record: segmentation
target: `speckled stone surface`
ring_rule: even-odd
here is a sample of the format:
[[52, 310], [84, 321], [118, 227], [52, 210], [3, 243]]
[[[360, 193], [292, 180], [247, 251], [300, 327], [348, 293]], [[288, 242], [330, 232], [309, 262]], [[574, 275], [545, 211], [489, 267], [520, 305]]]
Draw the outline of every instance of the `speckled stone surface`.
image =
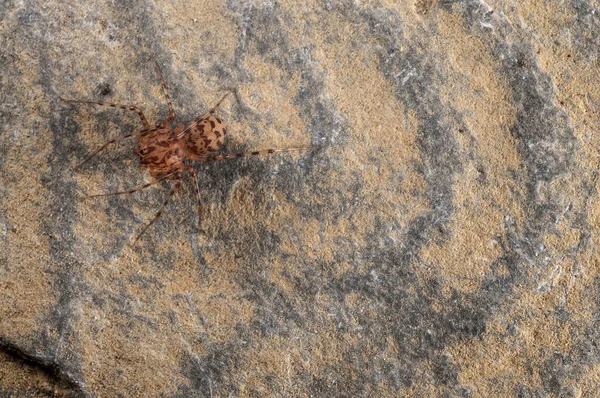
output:
[[[591, 397], [600, 389], [600, 288], [598, 171], [600, 167], [600, 3], [596, 1], [300, 1], [62, 1], [5, 0], [0, 5], [0, 395], [19, 397], [399, 397]], [[185, 124], [211, 107], [227, 90], [233, 93], [218, 112], [229, 124], [225, 152], [318, 144], [314, 150], [195, 165], [201, 190], [203, 224], [198, 226], [193, 182], [189, 177], [162, 216], [132, 249], [128, 245], [166, 199], [168, 182], [131, 195], [85, 200], [85, 195], [129, 189], [152, 180], [138, 167], [131, 140], [116, 144], [76, 171], [72, 168], [106, 140], [141, 129], [135, 112], [60, 102], [58, 96], [138, 105], [154, 124], [169, 115], [152, 67], [154, 60], [161, 66], [180, 122]]]

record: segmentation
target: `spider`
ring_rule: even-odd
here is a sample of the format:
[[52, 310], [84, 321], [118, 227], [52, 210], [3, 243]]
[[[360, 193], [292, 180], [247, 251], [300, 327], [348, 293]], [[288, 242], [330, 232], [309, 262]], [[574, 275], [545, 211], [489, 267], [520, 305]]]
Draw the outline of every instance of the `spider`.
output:
[[135, 106], [92, 101], [73, 100], [59, 97], [63, 102], [72, 103], [91, 104], [119, 108], [136, 112], [139, 116], [144, 129], [138, 132], [126, 134], [110, 140], [93, 152], [74, 168], [77, 169], [87, 162], [109, 145], [134, 136], [140, 144], [134, 149], [139, 158], [141, 169], [148, 169], [154, 180], [148, 183], [126, 191], [98, 194], [85, 197], [90, 198], [134, 193], [165, 180], [175, 180], [175, 184], [171, 189], [167, 197], [153, 218], [142, 230], [130, 246], [134, 246], [147, 229], [160, 217], [170, 199], [178, 190], [182, 184], [184, 173], [189, 172], [194, 179], [198, 204], [198, 211], [199, 227], [201, 223], [201, 203], [199, 186], [194, 168], [184, 161], [208, 162], [243, 157], [255, 156], [279, 152], [300, 151], [309, 149], [316, 146], [299, 147], [280, 149], [268, 149], [257, 151], [238, 153], [210, 154], [221, 149], [226, 135], [226, 128], [223, 120], [215, 115], [217, 109], [230, 93], [225, 94], [211, 110], [195, 119], [187, 125], [180, 125], [173, 128], [169, 127], [175, 118], [175, 114], [167, 88], [155, 61], [154, 68], [161, 85], [163, 93], [169, 108], [169, 117], [164, 121], [152, 127], [140, 109]]

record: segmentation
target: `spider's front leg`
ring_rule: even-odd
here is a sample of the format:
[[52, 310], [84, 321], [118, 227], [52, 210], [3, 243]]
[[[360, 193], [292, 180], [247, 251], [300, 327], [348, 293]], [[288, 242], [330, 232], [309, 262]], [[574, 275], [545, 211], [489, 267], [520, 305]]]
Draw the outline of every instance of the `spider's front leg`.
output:
[[93, 101], [73, 100], [60, 97], [59, 98], [62, 102], [74, 103], [91, 104], [110, 107], [117, 108], [134, 111], [138, 114], [143, 125], [145, 129], [149, 129], [150, 125], [143, 113], [138, 107], [130, 105], [124, 105], [109, 103]]

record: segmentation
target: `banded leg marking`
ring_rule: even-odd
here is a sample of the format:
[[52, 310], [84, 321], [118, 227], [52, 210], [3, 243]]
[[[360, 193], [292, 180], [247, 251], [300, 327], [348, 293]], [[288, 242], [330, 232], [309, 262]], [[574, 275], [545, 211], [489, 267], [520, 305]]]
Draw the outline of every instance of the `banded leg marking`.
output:
[[136, 137], [143, 136], [147, 134], [157, 130], [156, 128], [149, 128], [136, 133], [132, 133], [124, 135], [108, 141], [102, 146], [92, 153], [84, 160], [74, 167], [75, 170], [81, 167], [109, 145], [130, 137]]
[[145, 232], [160, 216], [167, 204], [171, 198], [180, 187], [181, 185], [181, 180], [178, 180], [176, 184], [171, 190], [168, 196], [157, 213], [156, 213], [154, 217], [150, 222], [151, 223], [147, 224], [134, 241], [130, 246], [133, 247]]
[[158, 183], [176, 174], [177, 174], [177, 172], [173, 172], [157, 179], [151, 182], [132, 189], [127, 191], [122, 191], [110, 193], [98, 194], [87, 196], [86, 195], [85, 199], [97, 197], [111, 196], [125, 194], [131, 194], [146, 188], [150, 186]]
[[189, 170], [194, 180], [196, 192], [197, 200], [198, 225], [198, 229], [202, 229], [201, 224], [202, 219], [201, 214], [201, 200], [200, 193], [197, 176], [193, 167], [189, 167]]
[[179, 139], [183, 137], [188, 131], [199, 123], [203, 120], [208, 116], [214, 113], [221, 104], [227, 97], [230, 93], [226, 93], [211, 110], [203, 115], [198, 117], [188, 125], [186, 127], [183, 131], [178, 134], [177, 139]]
[[283, 152], [301, 151], [311, 149], [317, 146], [308, 146], [306, 147], [300, 147], [280, 149], [267, 149], [258, 151], [238, 153], [223, 154], [219, 155], [200, 156], [189, 154], [185, 157], [200, 162], [204, 162], [217, 161], [236, 158], [258, 156], [268, 154]]
[[60, 97], [59, 98], [64, 102], [72, 103], [91, 104], [110, 107], [123, 109], [127, 110], [134, 111], [138, 114], [140, 118], [142, 123], [146, 129], [150, 128], [150, 125], [142, 112], [138, 107], [129, 105], [122, 105], [102, 102], [92, 101], [73, 100]]
[[155, 71], [160, 81], [162, 87], [163, 93], [166, 99], [169, 109], [169, 118], [165, 121], [161, 123], [158, 123], [156, 127], [160, 128], [164, 128], [168, 127], [175, 118], [175, 114], [170, 97], [168, 91], [167, 87], [163, 79], [157, 64], [158, 63], [154, 62]]

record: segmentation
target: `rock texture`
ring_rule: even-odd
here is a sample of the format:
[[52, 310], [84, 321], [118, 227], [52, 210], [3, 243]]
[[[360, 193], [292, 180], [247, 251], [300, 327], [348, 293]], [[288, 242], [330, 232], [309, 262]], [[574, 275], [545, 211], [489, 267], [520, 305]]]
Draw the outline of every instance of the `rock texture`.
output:
[[[20, 397], [224, 397], [302, 396], [590, 397], [600, 389], [600, 286], [599, 235], [600, 3], [590, 0], [564, 1], [302, 1], [64, 1], [4, 0], [0, 10], [0, 395]], [[58, 96], [138, 105], [155, 124], [168, 114], [152, 64], [155, 59], [162, 68], [180, 123], [188, 122], [212, 106], [227, 91], [234, 93], [218, 112], [228, 122], [227, 152], [319, 144], [315, 150], [196, 165], [203, 203], [201, 230], [198, 225], [192, 179], [135, 247], [127, 246], [165, 200], [169, 183], [159, 184], [136, 194], [84, 200], [85, 195], [126, 189], [151, 181], [138, 167], [131, 140], [119, 143], [74, 172], [73, 167], [106, 140], [140, 129], [133, 111], [60, 103]]]

